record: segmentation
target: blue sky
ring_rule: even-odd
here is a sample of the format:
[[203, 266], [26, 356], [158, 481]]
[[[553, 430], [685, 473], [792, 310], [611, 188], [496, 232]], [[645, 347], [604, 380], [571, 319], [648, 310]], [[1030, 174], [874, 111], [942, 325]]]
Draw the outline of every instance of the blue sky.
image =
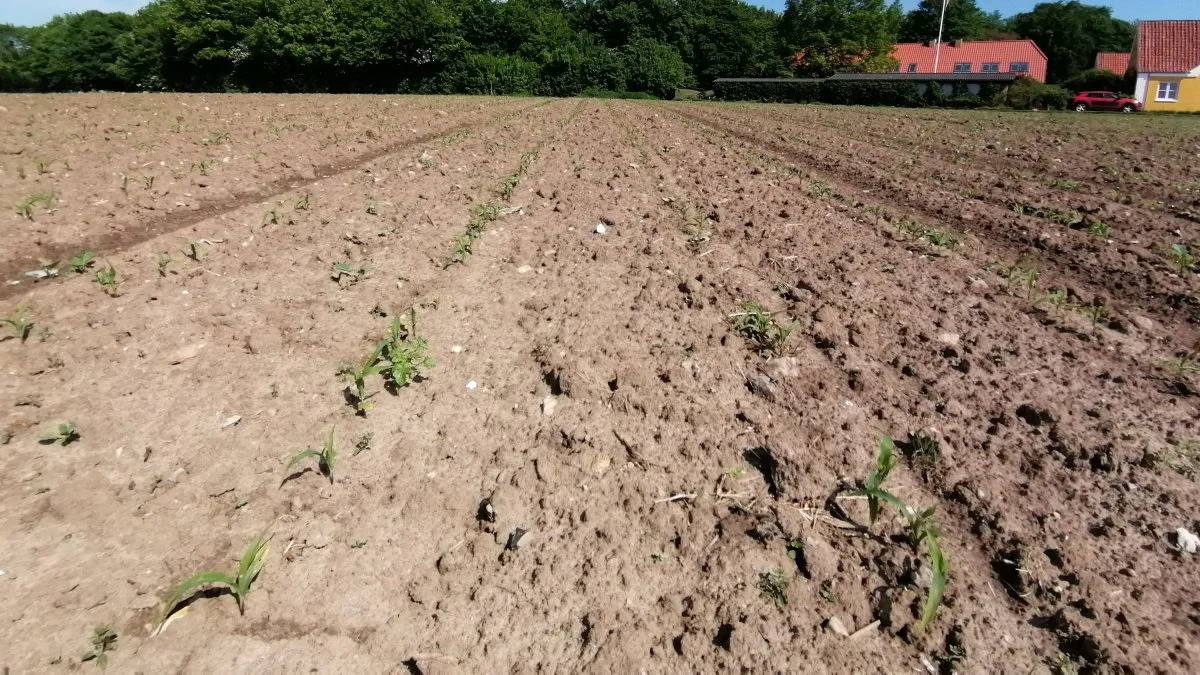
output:
[[[133, 12], [145, 4], [147, 0], [3, 0], [0, 4], [0, 23], [10, 23], [20, 25], [36, 25], [44, 22], [56, 14], [85, 11], [91, 9]], [[1200, 19], [1200, 0], [1101, 0], [1093, 4], [1104, 4], [1112, 7], [1116, 16], [1126, 20], [1145, 19]], [[1027, 11], [1035, 5], [1038, 0], [977, 0], [977, 4], [986, 11], [998, 10], [1006, 15]], [[781, 10], [785, 0], [750, 0], [756, 4]], [[907, 9], [915, 6], [919, 0], [901, 0]]]

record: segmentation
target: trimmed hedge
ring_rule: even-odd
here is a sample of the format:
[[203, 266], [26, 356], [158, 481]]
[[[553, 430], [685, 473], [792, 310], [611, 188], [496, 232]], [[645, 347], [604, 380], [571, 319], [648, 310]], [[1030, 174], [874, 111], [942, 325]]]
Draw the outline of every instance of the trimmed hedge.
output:
[[914, 82], [903, 81], [829, 80], [780, 79], [760, 81], [716, 81], [713, 86], [714, 98], [721, 100], [747, 100], [780, 103], [809, 103], [818, 102], [834, 104], [867, 105], [880, 105], [914, 107], [922, 105], [923, 101]]
[[[841, 80], [789, 79], [746, 81], [716, 81], [713, 86], [713, 98], [719, 100], [782, 103], [822, 103], [852, 105], [872, 105], [906, 107], [923, 107], [979, 108], [985, 105], [1004, 106], [1022, 109], [1063, 109], [1070, 95], [1060, 87], [1042, 84], [1028, 77], [1022, 77], [1010, 83], [998, 82], [981, 82], [978, 95], [970, 94], [966, 83], [956, 82], [951, 95], [945, 94], [942, 84], [935, 81], [928, 82], [888, 80]], [[925, 84], [925, 91], [921, 93], [918, 84]]]
[[713, 85], [713, 97], [718, 100], [770, 102], [775, 103], [808, 103], [820, 101], [821, 80], [787, 79], [764, 81], [716, 81]]

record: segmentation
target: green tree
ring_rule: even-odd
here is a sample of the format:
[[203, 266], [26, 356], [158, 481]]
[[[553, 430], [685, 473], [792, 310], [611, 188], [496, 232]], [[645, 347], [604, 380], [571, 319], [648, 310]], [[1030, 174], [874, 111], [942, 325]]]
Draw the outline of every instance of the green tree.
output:
[[[942, 37], [943, 41], [964, 40], [977, 40], [983, 38], [988, 27], [987, 16], [979, 9], [974, 0], [950, 0], [946, 6]], [[942, 7], [942, 0], [922, 0], [917, 7], [904, 15], [900, 30], [900, 40], [904, 42], [925, 42], [937, 39]]]
[[29, 90], [33, 85], [24, 56], [28, 48], [28, 29], [7, 24], [0, 24], [0, 91], [12, 92]]
[[679, 13], [673, 24], [673, 43], [679, 50], [696, 84], [707, 89], [716, 77], [776, 76], [786, 72], [784, 62], [779, 56], [776, 34], [777, 15], [773, 12], [749, 5], [739, 0], [679, 0]]
[[1032, 11], [1016, 15], [1011, 19], [1010, 26], [1020, 37], [1032, 39], [1048, 57], [1047, 81], [1062, 82], [1094, 65], [1095, 54], [1100, 51], [1127, 51], [1131, 49], [1134, 37], [1133, 24], [1112, 17], [1110, 8], [1086, 5], [1074, 0], [1068, 2], [1040, 3]]
[[28, 31], [28, 46], [22, 57], [25, 71], [33, 82], [33, 86], [41, 91], [122, 90], [128, 88], [128, 84], [120, 75], [115, 66], [118, 53], [117, 43], [119, 38], [133, 26], [132, 16], [120, 12], [108, 13], [93, 10], [78, 14], [68, 14], [55, 17], [46, 24]]
[[898, 2], [888, 3], [884, 0], [788, 0], [779, 28], [782, 43], [797, 75], [825, 76], [837, 71], [873, 72], [891, 70], [895, 63], [890, 54], [896, 41], [903, 12]]
[[640, 38], [625, 47], [623, 51], [627, 76], [627, 88], [631, 91], [646, 92], [662, 98], [673, 98], [675, 88], [684, 85], [684, 63], [678, 51], [673, 47], [648, 38]]

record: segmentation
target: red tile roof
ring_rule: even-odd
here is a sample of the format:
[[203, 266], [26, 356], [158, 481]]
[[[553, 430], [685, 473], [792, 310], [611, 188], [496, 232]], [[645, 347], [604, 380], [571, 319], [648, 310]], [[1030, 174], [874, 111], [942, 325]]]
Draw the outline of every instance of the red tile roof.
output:
[[[895, 45], [891, 55], [899, 62], [899, 72], [934, 73], [952, 73], [956, 63], [971, 63], [971, 73], [982, 72], [982, 63], [999, 63], [999, 72], [1010, 72], [1010, 65], [1014, 62], [1028, 62], [1028, 75], [1039, 81], [1045, 82], [1047, 58], [1032, 40], [999, 40], [991, 41], [943, 42], [938, 60], [938, 69], [934, 71], [935, 48], [926, 43], [902, 43]], [[917, 69], [910, 71], [911, 64], [915, 64]]]
[[1168, 21], [1140, 21], [1138, 25], [1138, 35], [1136, 49], [1137, 70], [1141, 73], [1181, 73], [1188, 72], [1200, 65], [1200, 20], [1170, 20]]
[[1099, 52], [1096, 57], [1095, 68], [1106, 70], [1119, 75], [1124, 75], [1129, 68], [1131, 54], [1127, 52], [1122, 53], [1112, 52]]

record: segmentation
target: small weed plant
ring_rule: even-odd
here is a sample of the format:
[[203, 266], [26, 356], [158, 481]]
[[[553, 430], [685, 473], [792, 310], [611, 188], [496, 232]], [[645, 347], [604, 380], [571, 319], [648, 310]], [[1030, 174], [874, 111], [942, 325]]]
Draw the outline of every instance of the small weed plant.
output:
[[1172, 262], [1181, 275], [1191, 272], [1196, 267], [1196, 260], [1193, 254], [1191, 254], [1187, 246], [1178, 243], [1171, 246], [1170, 251]]
[[56, 443], [65, 446], [79, 439], [80, 437], [76, 425], [72, 422], [58, 424], [54, 432], [44, 435], [39, 438], [39, 442], [47, 445]]
[[389, 335], [383, 346], [383, 356], [388, 360], [388, 365], [384, 370], [384, 375], [391, 387], [400, 388], [410, 385], [421, 373], [422, 369], [435, 367], [435, 361], [428, 354], [428, 341], [418, 336], [416, 330], [416, 313], [415, 308], [409, 311], [410, 324], [406, 326], [398, 317], [392, 319], [389, 328]]
[[94, 276], [94, 280], [111, 296], [116, 296], [121, 282], [115, 269], [110, 263], [108, 266], [103, 268], [97, 269]]
[[794, 329], [794, 324], [783, 325], [777, 321], [774, 314], [767, 311], [759, 304], [752, 302], [746, 302], [742, 304], [743, 311], [730, 316], [732, 330], [754, 343], [758, 350], [769, 350], [777, 354], [782, 354], [785, 343]]
[[205, 586], [224, 586], [234, 595], [240, 614], [244, 614], [245, 602], [252, 585], [264, 568], [269, 551], [269, 538], [265, 532], [254, 537], [247, 546], [239, 562], [238, 568], [234, 574], [212, 571], [198, 573], [184, 581], [179, 585], [165, 603], [159, 622], [159, 630], [176, 606], [198, 589]]
[[334, 430], [332, 426], [327, 435], [321, 450], [306, 448], [292, 457], [286, 467], [284, 481], [288, 478], [286, 474], [297, 464], [309, 458], [316, 458], [318, 463], [318, 469], [332, 484], [334, 480], [333, 473], [337, 456], [335, 445]]
[[0, 324], [6, 324], [11, 327], [22, 344], [24, 344], [28, 338], [34, 325], [31, 319], [31, 314], [27, 305], [22, 305], [8, 315], [0, 318]]
[[787, 593], [790, 581], [783, 569], [775, 568], [760, 574], [758, 585], [759, 590], [762, 596], [771, 601], [779, 608], [785, 607], [788, 603]]
[[1091, 234], [1099, 239], [1106, 240], [1111, 236], [1111, 227], [1103, 221], [1095, 220], [1090, 224], [1088, 229]]
[[347, 390], [347, 397], [351, 404], [360, 415], [364, 415], [372, 408], [371, 395], [366, 393], [366, 378], [374, 374], [380, 373], [384, 367], [381, 363], [381, 354], [385, 343], [380, 343], [362, 360], [356, 364], [347, 364], [342, 367], [338, 374], [345, 376], [351, 385]]
[[91, 640], [91, 649], [80, 657], [81, 662], [94, 662], [96, 666], [103, 670], [108, 666], [108, 653], [116, 651], [118, 644], [118, 633], [109, 625], [99, 625], [94, 628]]
[[54, 202], [54, 193], [39, 193], [27, 197], [18, 204], [16, 208], [16, 213], [27, 220], [33, 220], [35, 209], [39, 207], [47, 209], [51, 208]]
[[343, 262], [334, 262], [332, 265], [332, 271], [331, 278], [339, 283], [346, 282], [346, 285], [353, 285], [366, 276], [367, 270], [361, 266], [356, 266]]
[[78, 274], [83, 274], [93, 265], [97, 254], [93, 251], [87, 250], [82, 252], [70, 259], [69, 264], [72, 270]]

